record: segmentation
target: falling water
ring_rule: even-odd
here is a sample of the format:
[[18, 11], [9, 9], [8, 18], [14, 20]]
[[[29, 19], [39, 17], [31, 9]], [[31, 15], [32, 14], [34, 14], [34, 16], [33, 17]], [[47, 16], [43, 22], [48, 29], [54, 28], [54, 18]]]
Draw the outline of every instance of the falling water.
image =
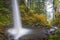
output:
[[45, 11], [46, 9], [47, 20], [49, 23], [50, 24], [54, 16], [53, 4], [53, 0], [45, 0]]
[[[12, 5], [13, 17], [14, 23], [14, 27], [19, 28], [22, 28], [22, 25], [20, 19], [21, 21], [19, 10], [17, 2], [17, 0], [12, 0]], [[19, 26], [20, 26], [21, 27], [19, 27]]]
[[[29, 32], [31, 31], [28, 29], [22, 28], [21, 19], [19, 11], [18, 4], [17, 0], [12, 0], [12, 9], [13, 15], [14, 27], [8, 30], [8, 33], [13, 36], [14, 36], [14, 40], [17, 40], [22, 36], [28, 33]], [[10, 39], [9, 38], [9, 40], [10, 40]]]
[[[45, 0], [45, 7], [47, 19], [48, 23], [51, 24], [51, 22], [54, 18], [54, 13], [53, 2], [55, 0]], [[48, 34], [51, 32], [53, 32], [58, 29], [58, 27], [52, 26], [53, 27], [48, 30]]]

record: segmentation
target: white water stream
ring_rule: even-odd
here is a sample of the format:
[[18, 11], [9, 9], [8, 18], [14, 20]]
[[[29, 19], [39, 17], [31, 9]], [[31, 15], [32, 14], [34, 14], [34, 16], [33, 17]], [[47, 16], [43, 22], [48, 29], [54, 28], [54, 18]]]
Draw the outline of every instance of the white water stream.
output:
[[29, 33], [31, 31], [28, 29], [22, 28], [21, 18], [18, 5], [18, 1], [17, 3], [18, 0], [12, 0], [12, 9], [13, 15], [14, 27], [8, 30], [8, 32], [9, 34], [14, 36], [14, 40], [17, 40], [22, 36]]
[[45, 7], [47, 19], [47, 20], [50, 24], [51, 22], [52, 21], [54, 17], [54, 13], [53, 4], [53, 0], [45, 0]]

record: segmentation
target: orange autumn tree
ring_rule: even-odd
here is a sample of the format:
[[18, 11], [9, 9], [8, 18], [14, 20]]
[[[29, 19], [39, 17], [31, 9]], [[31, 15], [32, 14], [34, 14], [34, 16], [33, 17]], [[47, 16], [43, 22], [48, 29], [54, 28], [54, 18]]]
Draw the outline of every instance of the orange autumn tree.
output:
[[43, 14], [34, 14], [34, 18], [36, 19], [36, 23], [37, 21], [39, 25], [40, 23], [40, 25], [45, 26], [47, 23], [47, 19], [45, 15]]
[[22, 17], [23, 23], [24, 21], [26, 25], [37, 26], [35, 27], [40, 26], [45, 26], [47, 24], [47, 20], [45, 16], [42, 14], [35, 14], [32, 16], [28, 16]]
[[[38, 27], [43, 26], [41, 27], [46, 26], [47, 22], [47, 19], [45, 15], [40, 13], [36, 13], [35, 10], [29, 9], [26, 8], [28, 7], [20, 6], [21, 15], [22, 19], [22, 22], [24, 26], [28, 26], [27, 25], [31, 27], [36, 27], [40, 26]], [[26, 11], [26, 9], [27, 9], [27, 10]]]

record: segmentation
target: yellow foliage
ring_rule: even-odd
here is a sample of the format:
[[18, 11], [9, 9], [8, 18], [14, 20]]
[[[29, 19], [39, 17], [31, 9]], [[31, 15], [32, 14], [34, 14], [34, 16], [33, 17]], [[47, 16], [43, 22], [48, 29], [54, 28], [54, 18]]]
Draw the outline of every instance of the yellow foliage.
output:
[[33, 23], [34, 27], [37, 23], [38, 26], [45, 26], [47, 24], [47, 20], [45, 15], [43, 14], [39, 14], [37, 13], [33, 10], [28, 10], [27, 13], [24, 6], [21, 6], [20, 9], [22, 17], [22, 22], [26, 25], [32, 25]]
[[53, 21], [53, 25], [60, 27], [60, 11], [59, 13], [57, 9], [55, 12], [55, 17]]
[[39, 20], [40, 20], [41, 24], [44, 24], [42, 25], [47, 24], [47, 20], [44, 14], [34, 14], [34, 17]]
[[25, 13], [25, 10], [24, 9], [20, 9], [21, 13]]
[[23, 23], [25, 23], [27, 25], [33, 25], [31, 24], [36, 25], [36, 24], [40, 26], [45, 26], [47, 23], [47, 19], [45, 15], [43, 14], [39, 14], [34, 12], [34, 10], [28, 10], [28, 12], [24, 12], [26, 11], [23, 9], [21, 9], [22, 14], [21, 12], [22, 15], [22, 19]]
[[20, 9], [25, 9], [25, 7], [26, 6], [22, 5], [21, 4]]
[[59, 27], [60, 27], [60, 18], [55, 18], [53, 22], [53, 24]]
[[59, 16], [59, 14], [56, 10], [55, 13], [55, 17]]
[[60, 21], [60, 18], [55, 18], [54, 21], [56, 22]]
[[32, 10], [29, 10], [29, 13], [34, 13], [36, 11]]

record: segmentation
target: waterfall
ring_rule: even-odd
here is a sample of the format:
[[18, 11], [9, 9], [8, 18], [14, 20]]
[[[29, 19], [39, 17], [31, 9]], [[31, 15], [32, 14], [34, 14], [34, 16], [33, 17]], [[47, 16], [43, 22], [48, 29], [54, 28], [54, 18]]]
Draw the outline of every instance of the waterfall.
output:
[[14, 27], [18, 28], [22, 28], [22, 25], [20, 20], [21, 20], [20, 14], [17, 2], [17, 0], [12, 0], [12, 5], [13, 17], [14, 23]]
[[45, 0], [45, 8], [47, 19], [48, 23], [50, 24], [53, 19], [54, 15], [53, 3], [53, 0]]
[[[14, 27], [9, 29], [8, 30], [9, 35], [12, 35], [14, 38], [14, 40], [17, 40], [22, 36], [29, 33], [31, 31], [29, 29], [23, 28], [21, 22], [21, 18], [19, 10], [18, 4], [17, 0], [12, 0], [12, 9], [13, 15]], [[9, 40], [10, 40], [10, 39], [9, 38]]]

